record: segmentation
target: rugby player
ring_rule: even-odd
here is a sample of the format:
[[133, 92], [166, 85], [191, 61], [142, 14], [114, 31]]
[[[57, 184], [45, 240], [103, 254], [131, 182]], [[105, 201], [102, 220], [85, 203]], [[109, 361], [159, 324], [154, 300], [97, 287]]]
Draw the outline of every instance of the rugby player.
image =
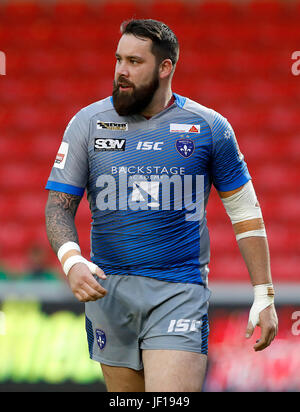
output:
[[[262, 335], [253, 348], [257, 352], [269, 346], [278, 331], [267, 239], [262, 214], [248, 170], [230, 123], [220, 114], [172, 91], [172, 80], [179, 55], [178, 41], [172, 30], [164, 23], [149, 19], [125, 21], [120, 28], [122, 34], [117, 47], [113, 91], [111, 96], [85, 107], [74, 116], [67, 127], [46, 187], [49, 191], [46, 213], [47, 234], [51, 245], [61, 263], [73, 293], [80, 302], [85, 302], [87, 339], [91, 359], [100, 362], [108, 392], [157, 392], [201, 392], [206, 371], [209, 326], [207, 313], [210, 294], [207, 282], [210, 249], [205, 210], [212, 184], [217, 189], [232, 224], [241, 253], [249, 272], [254, 291], [254, 301], [250, 311], [246, 334], [249, 339], [258, 324]], [[74, 220], [77, 209], [86, 188], [92, 216], [90, 261], [82, 256]]]

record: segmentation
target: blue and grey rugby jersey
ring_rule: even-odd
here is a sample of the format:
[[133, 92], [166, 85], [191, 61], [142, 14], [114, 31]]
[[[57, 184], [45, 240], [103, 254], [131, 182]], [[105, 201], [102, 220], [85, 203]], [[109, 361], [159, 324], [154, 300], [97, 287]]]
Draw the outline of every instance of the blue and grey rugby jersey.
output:
[[91, 244], [91, 260], [109, 274], [146, 276], [166, 281], [201, 284], [206, 282], [210, 257], [209, 235], [206, 223], [205, 209], [212, 184], [219, 190], [228, 191], [238, 188], [251, 179], [231, 126], [225, 118], [213, 110], [205, 107], [187, 98], [174, 94], [175, 103], [148, 120], [140, 115], [120, 117], [114, 109], [111, 96], [81, 109], [73, 118], [67, 127], [46, 187], [52, 190], [82, 196], [86, 189], [92, 215]]

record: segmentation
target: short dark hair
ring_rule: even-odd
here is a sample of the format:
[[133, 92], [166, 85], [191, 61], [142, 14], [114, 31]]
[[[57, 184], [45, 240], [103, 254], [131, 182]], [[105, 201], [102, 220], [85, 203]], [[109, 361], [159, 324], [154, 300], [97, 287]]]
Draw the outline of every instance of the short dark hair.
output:
[[152, 40], [152, 52], [160, 63], [165, 59], [171, 59], [174, 68], [178, 60], [179, 54], [179, 44], [176, 36], [172, 30], [164, 23], [156, 20], [150, 19], [133, 19], [128, 21], [124, 21], [121, 25], [121, 34], [131, 34], [137, 37], [148, 38]]

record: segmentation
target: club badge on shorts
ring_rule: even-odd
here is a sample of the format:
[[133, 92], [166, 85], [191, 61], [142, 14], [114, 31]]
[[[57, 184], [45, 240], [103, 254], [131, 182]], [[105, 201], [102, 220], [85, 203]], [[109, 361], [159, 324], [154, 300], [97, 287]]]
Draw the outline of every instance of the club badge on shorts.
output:
[[99, 329], [97, 329], [95, 330], [97, 343], [101, 351], [102, 350], [103, 350], [106, 344], [106, 336], [104, 331]]
[[182, 138], [177, 140], [176, 141], [176, 148], [179, 154], [185, 158], [189, 158], [193, 153], [195, 149], [195, 145], [193, 140], [186, 138]]

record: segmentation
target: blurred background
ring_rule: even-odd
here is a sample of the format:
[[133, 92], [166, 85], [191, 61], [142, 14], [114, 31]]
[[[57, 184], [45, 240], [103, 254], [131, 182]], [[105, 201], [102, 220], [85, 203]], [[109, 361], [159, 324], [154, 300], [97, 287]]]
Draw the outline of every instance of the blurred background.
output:
[[[268, 235], [279, 322], [279, 333], [272, 345], [263, 352], [255, 353], [252, 348], [260, 332], [246, 342], [244, 334], [253, 296], [248, 274], [238, 249], [230, 222], [213, 188], [207, 214], [211, 238], [211, 258], [209, 284], [212, 294], [210, 309], [209, 365], [205, 391], [300, 391], [300, 285], [299, 278], [300, 256], [300, 163], [299, 109], [300, 101], [300, 63], [292, 59], [293, 52], [300, 50], [300, 1], [255, 0], [243, 1], [207, 1], [191, 0], [161, 1], [151, 0], [135, 1], [57, 0], [31, 1], [1, 0], [0, 5], [0, 49], [6, 56], [6, 75], [0, 75], [0, 391], [106, 391], [99, 366], [89, 359], [84, 327], [84, 306], [73, 297], [46, 238], [44, 216], [47, 193], [45, 186], [66, 125], [76, 112], [86, 105], [111, 95], [116, 49], [121, 21], [131, 18], [153, 18], [164, 21], [175, 31], [181, 46], [180, 58], [173, 82], [173, 91], [189, 97], [227, 117], [234, 129], [249, 168], [263, 212]], [[81, 247], [85, 257], [89, 258], [91, 217], [85, 196], [76, 217]]]

